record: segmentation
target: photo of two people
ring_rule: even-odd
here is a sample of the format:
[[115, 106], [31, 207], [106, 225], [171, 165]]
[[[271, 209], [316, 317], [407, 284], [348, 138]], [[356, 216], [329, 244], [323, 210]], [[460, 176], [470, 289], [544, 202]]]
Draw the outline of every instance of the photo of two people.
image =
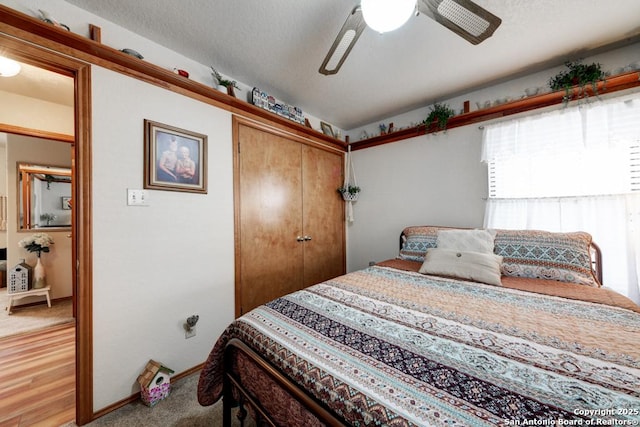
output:
[[145, 120], [145, 147], [146, 177], [145, 188], [160, 189], [175, 191], [202, 192], [206, 193], [206, 169], [205, 165], [207, 136], [150, 121]]

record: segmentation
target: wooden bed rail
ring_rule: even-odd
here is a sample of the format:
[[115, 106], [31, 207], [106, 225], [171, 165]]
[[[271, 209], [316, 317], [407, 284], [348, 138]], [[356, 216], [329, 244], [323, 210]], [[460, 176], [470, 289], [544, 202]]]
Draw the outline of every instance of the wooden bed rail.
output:
[[[231, 409], [236, 403], [240, 405], [240, 413], [241, 423], [246, 413], [243, 405], [249, 405], [260, 419], [255, 421], [257, 425], [265, 425], [278, 426], [264, 406], [258, 402], [242, 384], [242, 380], [234, 375], [232, 363], [234, 351], [241, 352], [274, 381], [280, 388], [286, 392], [323, 423], [328, 426], [342, 427], [346, 425], [332, 412], [275, 368], [261, 356], [239, 339], [233, 338], [227, 344], [225, 348], [224, 361], [223, 406], [223, 427], [231, 427]], [[235, 389], [240, 396], [237, 403], [233, 395]]]

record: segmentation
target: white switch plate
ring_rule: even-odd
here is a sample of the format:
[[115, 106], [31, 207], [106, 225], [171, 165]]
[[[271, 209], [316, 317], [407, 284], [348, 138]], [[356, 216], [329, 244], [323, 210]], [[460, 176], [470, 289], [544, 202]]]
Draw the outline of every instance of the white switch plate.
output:
[[148, 194], [147, 190], [137, 189], [127, 189], [127, 206], [148, 206]]

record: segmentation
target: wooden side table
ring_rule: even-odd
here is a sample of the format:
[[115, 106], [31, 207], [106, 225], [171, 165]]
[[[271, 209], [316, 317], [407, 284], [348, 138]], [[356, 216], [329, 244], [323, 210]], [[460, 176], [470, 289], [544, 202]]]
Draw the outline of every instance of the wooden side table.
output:
[[46, 296], [47, 304], [49, 308], [51, 308], [50, 293], [50, 286], [46, 286], [46, 287], [17, 293], [7, 294], [8, 300], [8, 304], [6, 308], [8, 315], [12, 313], [11, 309], [13, 302], [29, 296]]

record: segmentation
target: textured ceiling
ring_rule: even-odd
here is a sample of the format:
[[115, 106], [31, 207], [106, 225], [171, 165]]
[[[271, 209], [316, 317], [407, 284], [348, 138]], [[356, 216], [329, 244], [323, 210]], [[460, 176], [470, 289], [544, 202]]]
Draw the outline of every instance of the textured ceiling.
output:
[[637, 41], [640, 36], [640, 0], [474, 0], [480, 5], [502, 18], [502, 24], [491, 38], [476, 47], [425, 16], [412, 17], [401, 29], [382, 35], [366, 28], [338, 75], [324, 76], [317, 72], [320, 64], [356, 0], [324, 0], [320, 1], [262, 0], [66, 0], [72, 4], [87, 10], [201, 63], [215, 66], [220, 72], [248, 85], [260, 87], [283, 101], [300, 107], [306, 112], [347, 130], [436, 102], [522, 73], [526, 70], [560, 65], [567, 59], [574, 59], [596, 49], [613, 43]]
[[14, 93], [19, 95], [32, 97], [49, 102], [60, 104], [67, 106], [73, 106], [74, 102], [74, 83], [73, 78], [32, 66], [28, 64], [21, 63], [21, 71], [17, 76], [11, 77], [0, 77], [0, 91], [4, 91]]

